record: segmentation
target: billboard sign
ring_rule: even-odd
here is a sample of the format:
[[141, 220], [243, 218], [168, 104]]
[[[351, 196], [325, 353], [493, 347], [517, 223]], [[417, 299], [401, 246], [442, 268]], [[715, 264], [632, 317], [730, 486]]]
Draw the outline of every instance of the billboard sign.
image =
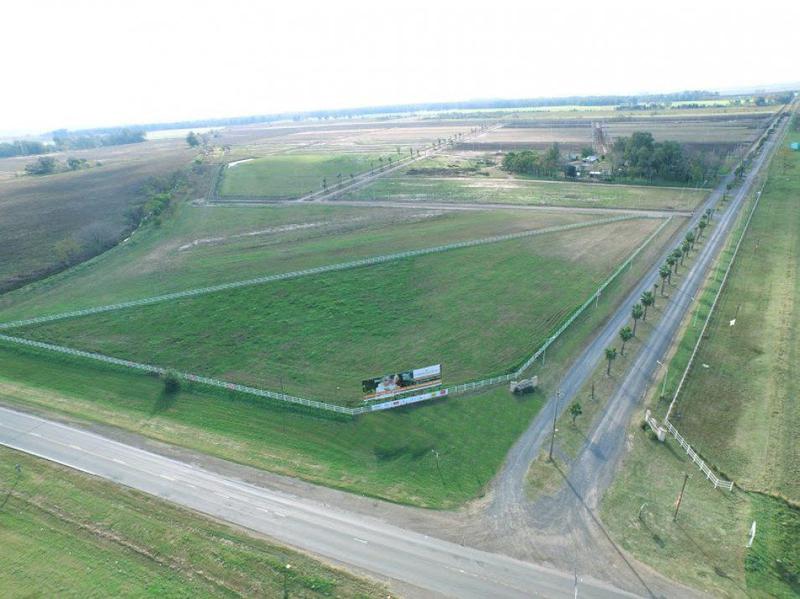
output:
[[440, 363], [422, 368], [384, 375], [376, 378], [362, 380], [362, 390], [364, 394], [364, 401], [393, 397], [397, 395], [441, 385], [442, 372]]
[[422, 394], [388, 401], [376, 404], [371, 404], [369, 407], [371, 411], [379, 411], [416, 403], [432, 399], [442, 398], [448, 396], [448, 389], [442, 389], [437, 391], [429, 392]]

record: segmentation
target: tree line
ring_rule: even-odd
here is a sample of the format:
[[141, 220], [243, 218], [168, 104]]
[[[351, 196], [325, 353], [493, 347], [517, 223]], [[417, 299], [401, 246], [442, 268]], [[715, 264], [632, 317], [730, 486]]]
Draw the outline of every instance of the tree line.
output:
[[145, 134], [144, 130], [123, 128], [109, 133], [88, 135], [84, 134], [79, 135], [63, 130], [56, 131], [52, 133], [53, 144], [47, 144], [41, 141], [23, 140], [15, 140], [11, 142], [0, 143], [0, 158], [36, 155], [57, 151], [88, 149], [107, 146], [122, 145], [141, 142], [145, 141]]
[[[333, 109], [293, 112], [285, 112], [234, 117], [200, 119], [170, 122], [148, 123], [136, 125], [136, 129], [144, 131], [230, 126], [289, 120], [345, 118], [426, 111], [524, 108], [568, 105], [573, 106], [595, 106], [625, 104], [635, 104], [641, 102], [663, 102], [714, 99], [719, 98], [719, 93], [702, 90], [690, 90], [672, 93], [635, 96], [627, 95], [577, 96], [511, 99], [491, 99], [445, 102], [437, 102], [368, 106], [343, 109]], [[113, 128], [92, 128], [78, 131], [84, 134], [100, 134], [112, 132]]]
[[140, 129], [133, 129], [123, 128], [106, 133], [98, 134], [75, 134], [63, 129], [53, 132], [52, 137], [56, 149], [61, 150], [65, 150], [88, 149], [107, 146], [123, 145], [135, 143], [139, 143], [145, 141], [145, 132]]

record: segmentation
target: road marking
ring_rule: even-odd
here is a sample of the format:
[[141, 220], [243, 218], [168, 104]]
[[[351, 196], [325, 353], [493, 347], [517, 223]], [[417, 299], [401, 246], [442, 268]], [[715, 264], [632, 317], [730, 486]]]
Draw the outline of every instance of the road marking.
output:
[[68, 447], [81, 451], [82, 451], [82, 448], [74, 444], [68, 444]]
[[159, 474], [160, 477], [170, 481], [173, 481], [173, 483], [176, 479], [172, 477], [165, 474]]
[[38, 434], [40, 433], [32, 432], [27, 433], [31, 436], [39, 438], [42, 438], [42, 435]]
[[368, 544], [368, 541], [364, 540], [359, 538], [353, 537], [354, 540], [363, 544]]
[[124, 461], [120, 459], [116, 458], [112, 458], [112, 461], [119, 464], [123, 465], [127, 465], [128, 464]]

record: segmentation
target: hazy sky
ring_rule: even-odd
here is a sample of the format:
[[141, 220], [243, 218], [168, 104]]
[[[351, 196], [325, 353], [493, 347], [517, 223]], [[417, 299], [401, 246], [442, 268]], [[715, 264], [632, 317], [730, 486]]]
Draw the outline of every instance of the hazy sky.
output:
[[698, 0], [585, 2], [579, 1], [386, 2], [230, 1], [4, 0], [0, 33], [3, 49], [4, 93], [0, 94], [0, 131], [32, 131], [324, 108], [497, 97], [524, 97], [719, 88], [798, 81], [800, 0], [746, 2]]

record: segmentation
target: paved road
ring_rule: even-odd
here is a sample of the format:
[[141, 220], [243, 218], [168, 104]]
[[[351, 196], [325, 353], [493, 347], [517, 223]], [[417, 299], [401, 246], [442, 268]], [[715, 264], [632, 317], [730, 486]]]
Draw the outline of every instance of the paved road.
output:
[[[377, 519], [356, 514], [296, 496], [255, 486], [74, 428], [0, 407], [0, 443], [163, 498], [176, 503], [268, 535], [285, 543], [386, 579], [399, 581], [416, 595], [479, 598], [574, 597], [574, 576], [506, 557], [477, 550], [400, 528]], [[579, 585], [581, 596], [600, 598], [630, 596], [601, 582], [585, 579]]]

